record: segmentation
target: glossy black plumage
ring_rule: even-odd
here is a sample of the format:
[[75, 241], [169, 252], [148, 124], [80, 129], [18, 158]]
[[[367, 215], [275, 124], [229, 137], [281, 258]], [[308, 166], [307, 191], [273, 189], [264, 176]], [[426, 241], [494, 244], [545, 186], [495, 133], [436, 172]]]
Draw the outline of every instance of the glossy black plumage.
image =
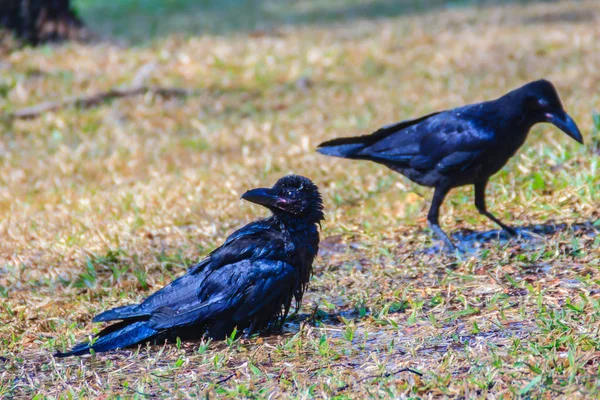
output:
[[143, 303], [116, 308], [97, 315], [93, 322], [122, 320], [108, 327], [97, 335], [93, 344], [82, 343], [65, 353], [57, 353], [57, 356], [79, 355], [89, 353], [90, 349], [99, 352], [125, 347], [150, 340], [162, 342], [166, 339], [199, 337], [206, 333], [213, 338], [222, 339], [236, 328], [249, 334], [280, 327], [287, 315], [293, 299], [299, 305], [312, 273], [312, 263], [318, 251], [319, 240], [318, 225], [323, 218], [322, 201], [317, 187], [307, 178], [291, 174], [281, 179], [271, 189], [255, 189], [247, 192], [242, 198], [269, 208], [274, 213], [271, 217], [251, 223], [230, 235], [222, 246], [212, 252], [202, 261], [190, 268], [186, 274], [147, 298]]
[[418, 184], [436, 188], [428, 217], [430, 226], [450, 248], [454, 249], [453, 244], [439, 226], [439, 208], [450, 189], [469, 184], [475, 185], [475, 204], [480, 213], [491, 219], [511, 234], [515, 234], [514, 230], [500, 221], [487, 211], [485, 204], [485, 190], [489, 177], [501, 169], [525, 141], [532, 126], [541, 122], [551, 122], [580, 143], [584, 141], [575, 123], [564, 110], [554, 86], [546, 80], [539, 80], [523, 86], [495, 100], [465, 106], [386, 126], [372, 134], [358, 137], [336, 139], [320, 144], [317, 151], [323, 154], [338, 157], [373, 161], [384, 165], [404, 175]]

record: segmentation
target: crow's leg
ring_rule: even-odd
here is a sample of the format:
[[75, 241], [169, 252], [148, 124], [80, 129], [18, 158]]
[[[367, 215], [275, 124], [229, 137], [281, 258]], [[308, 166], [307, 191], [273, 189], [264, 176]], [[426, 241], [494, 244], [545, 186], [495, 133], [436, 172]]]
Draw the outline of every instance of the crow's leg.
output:
[[475, 205], [480, 214], [485, 216], [494, 222], [498, 225], [504, 230], [512, 236], [517, 236], [517, 232], [509, 226], [503, 223], [493, 215], [487, 211], [485, 200], [485, 191], [487, 184], [487, 180], [474, 184], [475, 192]]
[[449, 250], [454, 251], [457, 249], [449, 238], [443, 231], [439, 225], [439, 210], [446, 196], [450, 189], [446, 187], [436, 187], [434, 193], [431, 206], [427, 217], [429, 226], [435, 233], [445, 244]]
[[257, 320], [256, 318], [251, 321], [250, 326], [246, 329], [244, 335], [242, 336], [246, 339], [252, 338], [251, 337], [255, 334], [260, 332], [257, 328], [259, 324], [258, 318]]
[[215, 340], [223, 340], [230, 335], [235, 327], [234, 323], [228, 320], [222, 319], [224, 320], [217, 320], [213, 322], [208, 328], [208, 332], [210, 337]]

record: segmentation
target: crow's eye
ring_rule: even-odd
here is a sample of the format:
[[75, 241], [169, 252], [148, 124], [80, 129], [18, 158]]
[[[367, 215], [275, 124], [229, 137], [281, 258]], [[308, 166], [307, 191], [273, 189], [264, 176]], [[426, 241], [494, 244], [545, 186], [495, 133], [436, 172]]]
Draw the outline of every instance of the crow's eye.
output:
[[286, 192], [286, 196], [289, 198], [294, 198], [296, 194], [296, 191], [291, 189], [288, 189]]
[[547, 107], [547, 102], [542, 99], [537, 98], [537, 97], [532, 96], [527, 98], [526, 97], [525, 105], [526, 109], [530, 111], [536, 111], [541, 110]]

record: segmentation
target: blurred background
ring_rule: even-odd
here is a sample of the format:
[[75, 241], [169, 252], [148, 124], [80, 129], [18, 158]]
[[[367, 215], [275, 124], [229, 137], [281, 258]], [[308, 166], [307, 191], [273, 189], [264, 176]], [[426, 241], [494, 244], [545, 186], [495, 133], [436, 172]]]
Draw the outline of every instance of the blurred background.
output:
[[[0, 18], [3, 24], [31, 42], [39, 42], [72, 38], [85, 38], [80, 29], [84, 25], [99, 34], [126, 40], [130, 43], [139, 43], [154, 39], [158, 36], [174, 34], [191, 35], [247, 33], [259, 30], [273, 30], [287, 26], [317, 25], [328, 25], [343, 22], [347, 23], [357, 20], [385, 19], [446, 10], [465, 8], [495, 7], [513, 4], [558, 3], [557, 0], [455, 0], [448, 1], [434, 0], [334, 0], [330, 1], [314, 0], [197, 0], [116, 0], [108, 3], [97, 0], [2, 0]], [[561, 20], [594, 19], [593, 15], [569, 11], [553, 16]]]
[[[500, 218], [518, 225], [553, 223], [599, 223], [600, 2], [593, 0], [530, 1], [290, 0], [0, 0], [0, 168], [0, 277], [2, 358], [32, 360], [13, 366], [26, 395], [35, 393], [28, 377], [35, 376], [43, 392], [56, 397], [71, 387], [58, 379], [67, 370], [35, 370], [58, 345], [67, 346], [88, 331], [91, 315], [116, 305], [137, 301], [181, 273], [243, 223], [265, 215], [263, 209], [238, 201], [247, 188], [271, 185], [284, 174], [297, 173], [310, 177], [323, 190], [327, 219], [323, 225], [324, 250], [304, 306], [309, 314], [318, 303], [329, 311], [389, 309], [391, 302], [409, 302], [419, 331], [440, 336], [439, 326], [420, 311], [424, 303], [466, 309], [467, 303], [514, 286], [496, 286], [481, 269], [508, 267], [519, 279], [531, 272], [517, 266], [548, 257], [544, 278], [557, 284], [554, 300], [574, 295], [599, 271], [576, 269], [599, 245], [573, 239], [573, 234], [557, 234], [538, 250], [498, 248], [479, 260], [452, 264], [439, 255], [419, 252], [432, 244], [425, 218], [432, 192], [374, 163], [330, 159], [314, 152], [317, 144], [330, 138], [370, 133], [385, 124], [499, 96], [534, 79], [552, 80], [587, 142], [582, 147], [548, 124], [536, 125], [524, 147], [489, 184], [488, 208]], [[442, 224], [448, 231], [495, 228], [475, 211], [471, 187], [453, 191], [444, 205]], [[447, 371], [453, 382], [424, 379], [423, 388], [444, 390], [480, 372]], [[457, 364], [434, 352], [417, 357], [437, 372]], [[79, 380], [90, 372], [85, 365], [74, 367], [72, 381], [85, 386], [84, 395], [93, 396], [102, 390]], [[478, 318], [478, 330], [493, 327], [480, 315], [466, 313], [452, 318], [475, 332], [470, 318]], [[519, 314], [513, 303], [505, 311], [540, 336], [531, 315]], [[521, 348], [503, 358], [507, 366], [536, 356]], [[475, 355], [494, 371], [493, 351], [480, 347]], [[436, 280], [449, 264], [472, 280], [447, 277]], [[107, 377], [103, 385], [121, 384], [130, 369]], [[527, 310], [542, 297], [519, 297]], [[468, 282], [485, 278], [490, 292]], [[464, 300], [438, 300], [438, 291]], [[429, 314], [445, 318], [439, 307]], [[396, 316], [403, 327], [406, 314]], [[473, 394], [461, 386], [456, 393]]]

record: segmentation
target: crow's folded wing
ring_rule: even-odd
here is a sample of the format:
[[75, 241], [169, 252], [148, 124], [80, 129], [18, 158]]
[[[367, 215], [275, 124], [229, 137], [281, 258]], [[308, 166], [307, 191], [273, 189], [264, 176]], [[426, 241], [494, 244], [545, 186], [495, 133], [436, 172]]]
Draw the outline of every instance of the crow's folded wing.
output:
[[166, 305], [185, 304], [196, 301], [196, 293], [198, 285], [202, 283], [202, 278], [199, 279], [198, 276], [187, 273], [172, 282], [150, 296], [140, 304], [136, 304], [119, 307], [106, 311], [94, 317], [93, 321], [97, 322], [117, 320], [137, 319], [142, 320], [148, 319], [155, 309]]
[[195, 265], [189, 268], [188, 273], [192, 274], [196, 274], [208, 267], [212, 269], [247, 258], [253, 258], [263, 257], [266, 255], [274, 255], [277, 260], [277, 253], [282, 252], [284, 245], [284, 241], [280, 232], [276, 230], [272, 230], [270, 224], [262, 220], [247, 225], [231, 234], [226, 240], [224, 244], [211, 252], [206, 258]]
[[156, 310], [163, 307], [176, 308], [180, 305], [193, 304], [197, 302], [198, 293], [211, 283], [206, 279], [224, 267], [246, 260], [252, 260], [268, 259], [276, 261], [284, 261], [286, 256], [284, 239], [279, 231], [264, 229], [248, 233], [227, 241], [224, 245], [213, 251], [209, 256], [192, 268], [185, 274], [150, 296], [140, 304], [119, 307], [102, 313], [94, 318], [95, 322], [125, 319], [147, 319]]
[[390, 135], [362, 150], [361, 155], [367, 156], [374, 161], [393, 163], [421, 170], [434, 169], [445, 172], [467, 168], [494, 144], [493, 135], [475, 126], [472, 121], [458, 117], [453, 112], [444, 112]]
[[410, 161], [410, 167], [417, 169], [435, 169], [441, 173], [456, 171], [463, 171], [479, 160], [482, 155], [494, 147], [496, 143], [493, 133], [477, 126], [470, 120], [450, 116], [432, 125], [430, 133], [424, 136], [419, 145], [418, 155]]
[[214, 272], [207, 277], [202, 288], [198, 293], [195, 301], [187, 304], [177, 304], [161, 307], [152, 312], [149, 322], [150, 328], [158, 330], [179, 327], [200, 323], [206, 320], [218, 318], [225, 315], [232, 315], [235, 320], [243, 320], [251, 318], [265, 308], [269, 309], [273, 302], [285, 296], [292, 297], [296, 276], [295, 268], [285, 262], [262, 259], [254, 261], [246, 260], [225, 266]]
[[399, 133], [413, 130], [414, 127], [439, 114], [440, 113], [434, 113], [415, 119], [402, 121], [382, 127], [375, 132], [367, 135], [333, 139], [319, 144], [317, 151], [323, 154], [331, 156], [353, 159], [362, 159], [376, 161], [381, 160], [380, 156], [385, 156], [388, 144], [390, 144], [396, 148], [401, 147], [409, 147], [414, 144], [414, 139], [410, 136], [403, 135], [398, 136]]

